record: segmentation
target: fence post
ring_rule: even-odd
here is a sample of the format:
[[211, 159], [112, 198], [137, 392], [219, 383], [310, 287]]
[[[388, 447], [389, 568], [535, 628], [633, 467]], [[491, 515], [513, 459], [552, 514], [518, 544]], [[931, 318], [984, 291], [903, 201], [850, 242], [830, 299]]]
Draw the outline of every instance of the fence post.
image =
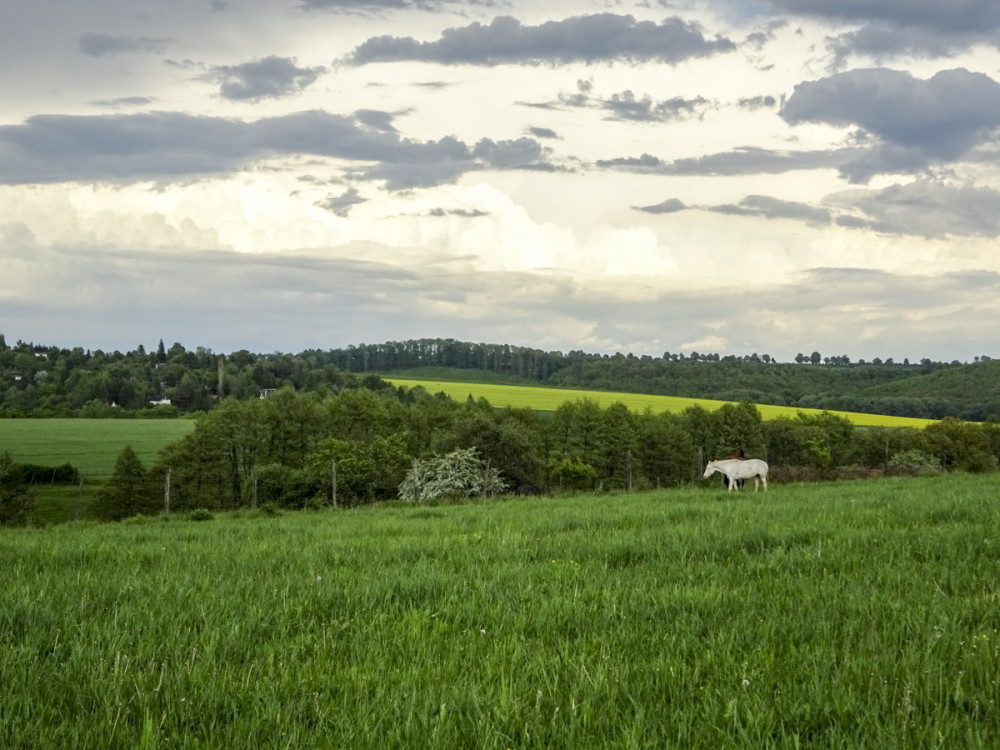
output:
[[171, 479], [171, 468], [168, 467], [165, 475], [164, 496], [164, 511], [167, 516], [170, 512], [170, 501]]
[[81, 473], [79, 476], [79, 484], [77, 500], [74, 516], [74, 520], [79, 520], [81, 512], [84, 490], [84, 478]]
[[337, 499], [337, 475], [336, 460], [332, 458], [331, 466], [332, 504], [334, 508], [338, 508]]
[[258, 480], [258, 468], [256, 462], [252, 468], [252, 481], [251, 508], [256, 510], [257, 506]]

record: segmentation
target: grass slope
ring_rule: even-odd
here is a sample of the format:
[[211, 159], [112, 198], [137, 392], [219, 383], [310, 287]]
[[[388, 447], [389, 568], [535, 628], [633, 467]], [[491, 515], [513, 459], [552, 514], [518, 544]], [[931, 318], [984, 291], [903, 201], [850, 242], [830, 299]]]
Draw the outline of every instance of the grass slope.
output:
[[959, 476], [922, 480], [784, 486], [766, 493], [730, 495], [720, 489], [506, 501], [450, 506], [379, 507], [351, 511], [110, 525], [70, 524], [43, 530], [0, 530], [0, 675], [0, 747], [328, 748], [837, 747], [995, 747], [1000, 740], [1000, 558], [998, 547], [1000, 477]]
[[[656, 412], [679, 412], [695, 404], [713, 410], [727, 402], [711, 400], [616, 392], [597, 391], [474, 382], [461, 382], [441, 380], [412, 380], [383, 376], [385, 380], [395, 385], [410, 388], [421, 386], [431, 393], [443, 392], [456, 400], [463, 401], [470, 396], [476, 399], [483, 397], [493, 406], [501, 407], [528, 408], [541, 411], [553, 411], [566, 401], [588, 398], [605, 408], [616, 402], [621, 402], [632, 411], [641, 412], [648, 408]], [[850, 420], [858, 426], [906, 426], [922, 428], [934, 420], [930, 420], [849, 412], [833, 412]], [[760, 404], [756, 405], [765, 420], [783, 416], [794, 417], [799, 413], [820, 413], [816, 410]]]
[[70, 461], [88, 480], [111, 477], [117, 456], [126, 445], [130, 445], [147, 466], [153, 462], [161, 447], [184, 436], [194, 428], [194, 421], [185, 419], [0, 419], [0, 452], [8, 450], [15, 461], [45, 465], [57, 465]]

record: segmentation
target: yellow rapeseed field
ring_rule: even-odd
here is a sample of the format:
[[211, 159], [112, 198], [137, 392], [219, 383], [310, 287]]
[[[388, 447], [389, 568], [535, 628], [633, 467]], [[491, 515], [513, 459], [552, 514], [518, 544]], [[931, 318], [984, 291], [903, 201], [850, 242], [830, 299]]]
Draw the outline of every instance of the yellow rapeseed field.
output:
[[[415, 380], [383, 377], [388, 383], [409, 388], [421, 386], [431, 394], [443, 392], [455, 400], [465, 401], [470, 395], [473, 399], [484, 398], [495, 407], [527, 408], [540, 411], [553, 411], [567, 401], [590, 399], [603, 408], [615, 403], [623, 403], [630, 411], [643, 412], [648, 408], [654, 412], [680, 412], [693, 405], [699, 405], [712, 411], [727, 402], [715, 400], [601, 391], [462, 382]], [[935, 420], [836, 411], [832, 413], [848, 418], [855, 426], [903, 426], [923, 428]], [[819, 410], [756, 404], [765, 421], [783, 416], [794, 418], [798, 413], [815, 414]]]

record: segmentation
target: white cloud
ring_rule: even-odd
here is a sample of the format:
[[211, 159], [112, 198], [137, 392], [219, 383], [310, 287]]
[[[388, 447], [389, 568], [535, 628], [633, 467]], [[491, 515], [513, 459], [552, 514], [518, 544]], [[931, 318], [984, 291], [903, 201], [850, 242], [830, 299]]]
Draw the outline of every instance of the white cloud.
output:
[[135, 10], [122, 0], [83, 5], [57, 0], [58, 14], [22, 3], [0, 28], [0, 316], [6, 337], [118, 348], [165, 338], [196, 346], [289, 350], [423, 336], [450, 336], [553, 348], [660, 354], [690, 348], [786, 356], [815, 349], [858, 356], [967, 358], [1000, 349], [991, 321], [997, 312], [998, 105], [996, 17], [986, 4], [969, 1], [947, 13], [923, 3], [808, 2], [607, 4], [602, 0], [385, 2], [213, 3], [191, 0]]

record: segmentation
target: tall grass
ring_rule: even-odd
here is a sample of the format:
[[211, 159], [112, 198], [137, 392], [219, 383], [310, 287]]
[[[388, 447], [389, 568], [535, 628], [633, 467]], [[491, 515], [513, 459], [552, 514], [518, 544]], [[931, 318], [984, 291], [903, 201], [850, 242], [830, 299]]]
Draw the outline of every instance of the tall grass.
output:
[[780, 486], [766, 493], [685, 490], [651, 494], [369, 508], [345, 512], [222, 516], [200, 523], [180, 518], [110, 525], [73, 524], [0, 533], [0, 747], [242, 748], [385, 747], [569, 748], [596, 747], [984, 747], [1000, 743], [1000, 538], [999, 477], [954, 476], [920, 480]]

